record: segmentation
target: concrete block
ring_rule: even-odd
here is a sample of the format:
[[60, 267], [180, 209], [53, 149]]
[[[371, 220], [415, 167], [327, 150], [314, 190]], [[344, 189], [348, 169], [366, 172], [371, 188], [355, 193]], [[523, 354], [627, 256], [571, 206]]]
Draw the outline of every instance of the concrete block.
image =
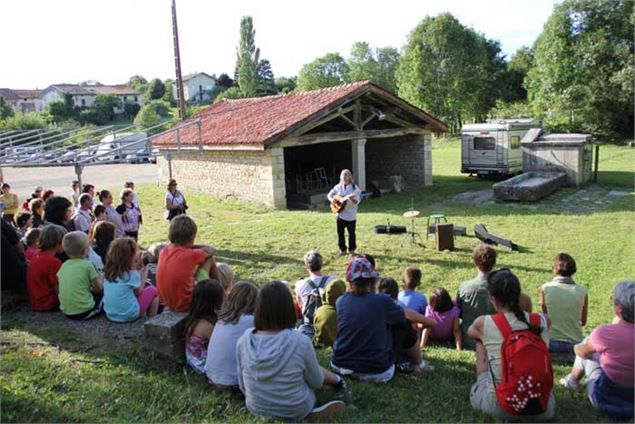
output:
[[144, 326], [144, 330], [146, 337], [153, 338], [158, 338], [166, 340], [175, 340], [183, 336], [185, 329], [185, 319], [188, 313], [182, 312], [169, 311], [157, 315], [147, 320]]

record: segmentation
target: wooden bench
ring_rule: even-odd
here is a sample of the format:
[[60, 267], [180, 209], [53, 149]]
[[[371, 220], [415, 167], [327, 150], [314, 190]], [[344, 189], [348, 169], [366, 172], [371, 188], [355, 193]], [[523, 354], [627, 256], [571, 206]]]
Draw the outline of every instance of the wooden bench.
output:
[[168, 359], [181, 363], [185, 361], [185, 320], [187, 313], [181, 312], [169, 311], [157, 315], [147, 320], [144, 326], [144, 331], [146, 339], [146, 346], [152, 351]]

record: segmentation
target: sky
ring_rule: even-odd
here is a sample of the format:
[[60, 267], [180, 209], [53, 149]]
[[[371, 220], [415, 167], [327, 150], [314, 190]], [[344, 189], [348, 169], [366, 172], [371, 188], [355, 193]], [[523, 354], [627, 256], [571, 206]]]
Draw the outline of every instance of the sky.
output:
[[[233, 76], [241, 16], [252, 16], [256, 33], [256, 45], [261, 49], [261, 57], [270, 60], [275, 76], [295, 76], [304, 64], [329, 52], [338, 52], [346, 58], [354, 41], [368, 41], [372, 47], [403, 47], [411, 30], [424, 18], [446, 12], [452, 13], [463, 24], [500, 42], [502, 50], [509, 58], [519, 47], [531, 45], [539, 35], [556, 2], [552, 0], [236, 0], [224, 1], [202, 0], [176, 0], [183, 75], [200, 71], [218, 75], [223, 72]], [[46, 87], [55, 83], [76, 83], [88, 80], [96, 80], [105, 84], [125, 83], [131, 75], [140, 74], [148, 78], [175, 78], [171, 18], [171, 0], [0, 0], [0, 39], [2, 43], [0, 67], [0, 87], [25, 89]]]

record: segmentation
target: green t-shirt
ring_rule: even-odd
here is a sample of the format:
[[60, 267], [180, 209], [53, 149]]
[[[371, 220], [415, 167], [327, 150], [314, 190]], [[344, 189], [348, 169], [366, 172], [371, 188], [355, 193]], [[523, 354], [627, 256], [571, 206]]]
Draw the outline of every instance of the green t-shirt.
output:
[[561, 341], [575, 344], [581, 342], [583, 338], [583, 333], [580, 321], [584, 301], [588, 291], [586, 287], [576, 284], [572, 279], [565, 277], [556, 277], [553, 281], [545, 284], [542, 287], [543, 293], [548, 315], [551, 321], [550, 338], [552, 340]]
[[487, 282], [487, 276], [483, 274], [479, 274], [478, 276], [471, 280], [466, 281], [460, 284], [457, 295], [457, 305], [461, 312], [460, 316], [461, 320], [461, 329], [464, 336], [464, 346], [471, 347], [475, 344], [471, 339], [467, 338], [466, 333], [469, 328], [478, 317], [495, 313], [495, 310], [491, 302], [486, 288]]
[[69, 259], [62, 265], [57, 274], [59, 285], [59, 293], [60, 309], [67, 315], [77, 315], [89, 311], [95, 307], [95, 304], [91, 289], [91, 282], [99, 275], [93, 266], [87, 259]]

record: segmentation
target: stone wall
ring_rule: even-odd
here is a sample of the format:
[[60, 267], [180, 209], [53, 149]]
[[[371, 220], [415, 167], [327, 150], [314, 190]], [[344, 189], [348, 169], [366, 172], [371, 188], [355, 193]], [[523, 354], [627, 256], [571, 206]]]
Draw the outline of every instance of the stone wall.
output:
[[[282, 149], [270, 149], [265, 151], [209, 150], [172, 153], [172, 175], [177, 181], [184, 192], [195, 191], [223, 198], [229, 197], [260, 204], [282, 208], [286, 207], [286, 195], [284, 181], [284, 162]], [[167, 159], [161, 156], [159, 162], [162, 179], [167, 181], [169, 173]]]
[[404, 186], [409, 189], [413, 189], [432, 185], [431, 135], [414, 135], [399, 137], [367, 140], [365, 148], [366, 164], [366, 182], [379, 181], [382, 186], [389, 186], [389, 177], [395, 175], [402, 175]]

